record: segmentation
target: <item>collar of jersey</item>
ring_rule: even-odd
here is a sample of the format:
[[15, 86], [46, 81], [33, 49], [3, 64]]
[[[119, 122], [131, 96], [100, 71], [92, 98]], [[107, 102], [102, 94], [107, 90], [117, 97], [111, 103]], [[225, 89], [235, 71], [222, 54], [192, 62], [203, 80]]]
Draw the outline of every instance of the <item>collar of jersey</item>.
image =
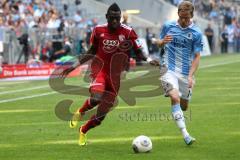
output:
[[182, 28], [178, 22], [177, 20], [176, 22], [176, 26], [178, 26], [182, 29], [192, 28], [194, 25], [193, 21], [191, 21], [191, 23], [188, 27], [184, 28]]

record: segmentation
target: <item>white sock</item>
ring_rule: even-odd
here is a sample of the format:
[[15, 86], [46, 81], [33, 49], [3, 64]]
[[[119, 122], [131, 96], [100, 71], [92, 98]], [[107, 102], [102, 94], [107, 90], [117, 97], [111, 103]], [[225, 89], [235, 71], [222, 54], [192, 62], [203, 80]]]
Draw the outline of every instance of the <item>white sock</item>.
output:
[[182, 133], [182, 134], [184, 138], [190, 135], [188, 134], [190, 133], [188, 133], [186, 128], [184, 116], [180, 106], [180, 104], [176, 104], [172, 106], [172, 114], [174, 121], [175, 119], [176, 124]]
[[182, 128], [184, 129], [181, 129], [182, 134], [184, 138], [188, 136], [189, 136], [189, 134], [186, 128]]

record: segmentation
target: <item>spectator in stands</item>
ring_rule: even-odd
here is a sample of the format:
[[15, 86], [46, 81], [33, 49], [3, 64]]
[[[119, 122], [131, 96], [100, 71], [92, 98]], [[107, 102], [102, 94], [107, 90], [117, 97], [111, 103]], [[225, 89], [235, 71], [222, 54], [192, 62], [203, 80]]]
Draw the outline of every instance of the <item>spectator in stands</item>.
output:
[[81, 28], [82, 26], [82, 24], [81, 24], [83, 21], [83, 19], [81, 15], [81, 10], [77, 10], [75, 14], [73, 19], [74, 19], [75, 22], [77, 27]]
[[64, 14], [63, 14], [65, 18], [69, 16], [68, 11], [68, 5], [66, 4], [63, 5]]
[[227, 53], [228, 51], [228, 34], [227, 25], [225, 25], [222, 32], [221, 33], [220, 39], [221, 43], [221, 53]]
[[238, 54], [240, 51], [240, 23], [237, 23], [234, 31], [234, 37], [235, 41], [234, 39], [235, 43], [235, 50]]
[[42, 17], [42, 16], [44, 13], [44, 8], [42, 4], [41, 4], [37, 6], [35, 11], [34, 12], [34, 17]]
[[233, 17], [232, 22], [231, 24], [227, 26], [228, 36], [228, 52], [233, 53], [234, 51], [234, 31], [236, 27], [236, 19], [234, 18]]
[[92, 29], [93, 29], [91, 25], [89, 23], [87, 26], [86, 32], [86, 36], [85, 41], [87, 45], [88, 48], [90, 44], [91, 33], [92, 35]]
[[152, 41], [153, 37], [153, 34], [151, 33], [149, 28], [146, 28], [146, 38], [145, 36], [147, 45], [149, 53], [149, 54], [153, 54], [153, 45]]
[[208, 40], [209, 46], [211, 50], [212, 52], [213, 50], [213, 44], [214, 32], [212, 28], [211, 29], [211, 24], [209, 23], [207, 28], [205, 30], [205, 34]]
[[60, 27], [60, 25], [61, 21], [59, 20], [58, 15], [56, 12], [54, 12], [49, 20], [47, 24], [47, 28], [51, 29], [55, 29]]
[[129, 17], [129, 16], [127, 12], [123, 12], [122, 19], [122, 24], [129, 25], [129, 24], [128, 20], [130, 19], [128, 19]]
[[[5, 27], [4, 23], [3, 18], [4, 17], [0, 16], [0, 68], [2, 66], [3, 60], [4, 45], [3, 44], [3, 35], [4, 31], [3, 31]], [[0, 13], [1, 15], [1, 11]]]
[[71, 50], [72, 43], [71, 45], [70, 39], [69, 37], [65, 37], [64, 40], [64, 44], [63, 48], [57, 51], [53, 52], [52, 53], [50, 56], [50, 57], [49, 61], [52, 62], [58, 59], [62, 58], [62, 57], [67, 55], [70, 54]]
[[174, 5], [178, 6], [183, 0], [174, 0], [173, 3], [174, 1]]
[[[152, 51], [153, 57], [158, 58], [159, 58], [159, 46], [155, 43], [153, 44], [152, 45]], [[152, 34], [152, 39], [156, 39], [157, 38], [156, 34]]]
[[86, 52], [88, 49], [86, 42], [83, 40], [79, 40], [77, 44], [76, 49], [77, 53], [76, 54], [78, 55], [86, 53]]

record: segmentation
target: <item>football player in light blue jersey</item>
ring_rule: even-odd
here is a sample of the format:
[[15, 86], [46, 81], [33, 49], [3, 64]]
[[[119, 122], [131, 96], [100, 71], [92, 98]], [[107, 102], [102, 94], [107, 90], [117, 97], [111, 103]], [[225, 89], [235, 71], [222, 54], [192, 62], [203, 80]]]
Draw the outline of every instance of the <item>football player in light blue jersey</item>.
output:
[[169, 96], [171, 100], [172, 110], [172, 114], [175, 121], [182, 133], [184, 140], [187, 145], [191, 145], [195, 140], [195, 138], [191, 137], [188, 132], [186, 128], [183, 112], [188, 108], [188, 103], [191, 97], [192, 90], [194, 83], [194, 74], [198, 67], [200, 59], [200, 53], [203, 47], [202, 38], [202, 34], [200, 30], [191, 20], [192, 16], [193, 18], [194, 7], [192, 3], [188, 1], [184, 1], [179, 4], [178, 9], [178, 14], [179, 18], [177, 21], [165, 23], [162, 29], [159, 40], [154, 40], [163, 50], [160, 57], [161, 67], [161, 82], [166, 96]]

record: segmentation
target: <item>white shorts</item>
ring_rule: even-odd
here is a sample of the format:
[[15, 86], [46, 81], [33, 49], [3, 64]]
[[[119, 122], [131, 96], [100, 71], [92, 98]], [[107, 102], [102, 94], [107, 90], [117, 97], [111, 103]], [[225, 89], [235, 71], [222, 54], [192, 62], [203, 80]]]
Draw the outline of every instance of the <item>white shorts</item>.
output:
[[166, 73], [161, 76], [160, 81], [161, 79], [161, 84], [163, 88], [165, 96], [168, 96], [169, 91], [171, 91], [172, 89], [176, 89], [180, 92], [179, 93], [180, 98], [187, 100], [190, 100], [191, 98], [192, 92], [192, 88], [189, 88], [188, 85], [188, 76], [186, 76], [176, 73], [172, 71], [168, 70]]

